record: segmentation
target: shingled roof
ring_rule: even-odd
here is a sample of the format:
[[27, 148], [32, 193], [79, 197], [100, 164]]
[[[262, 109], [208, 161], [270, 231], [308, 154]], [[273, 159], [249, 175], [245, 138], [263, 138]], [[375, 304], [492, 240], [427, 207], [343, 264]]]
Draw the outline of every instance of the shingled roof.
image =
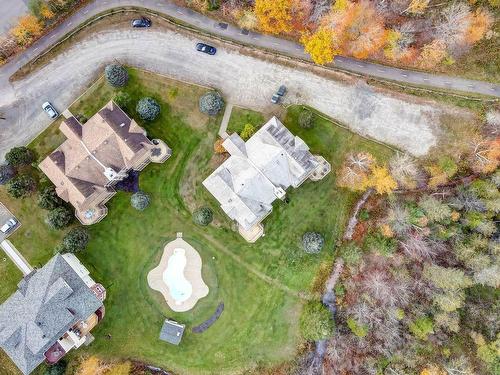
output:
[[96, 296], [66, 260], [64, 256], [55, 255], [46, 265], [26, 276], [18, 285], [18, 290], [5, 301], [0, 307], [0, 346], [12, 360], [23, 374], [28, 374], [44, 361], [44, 353], [71, 327], [81, 320], [87, 319], [90, 315], [98, 310], [103, 304]]
[[147, 137], [145, 131], [133, 120], [126, 115], [114, 102], [110, 101], [106, 106], [93, 116], [83, 125], [74, 117], [66, 118], [60, 126], [60, 131], [68, 138], [54, 152], [44, 159], [40, 165], [41, 170], [46, 174], [56, 187], [57, 194], [64, 200], [69, 202], [78, 210], [88, 210], [86, 203], [92, 201], [93, 194], [99, 194], [108, 189], [109, 181], [104, 172], [104, 167], [111, 168], [117, 172], [128, 170], [143, 162], [146, 156], [150, 154], [153, 144]]
[[236, 221], [244, 230], [248, 230], [257, 224], [271, 212], [274, 200], [282, 196], [285, 190], [290, 186], [297, 187], [317, 168], [318, 162], [302, 139], [292, 134], [277, 118], [273, 117], [265, 124], [245, 143], [237, 134], [233, 134], [223, 142], [223, 146], [232, 155], [202, 183], [220, 203], [221, 207], [230, 218]]

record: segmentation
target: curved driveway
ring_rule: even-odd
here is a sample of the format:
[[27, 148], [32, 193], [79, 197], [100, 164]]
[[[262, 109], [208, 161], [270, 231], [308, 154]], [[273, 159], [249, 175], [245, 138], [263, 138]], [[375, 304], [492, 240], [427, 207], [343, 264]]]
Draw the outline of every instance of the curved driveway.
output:
[[[211, 33], [247, 44], [275, 51], [293, 57], [309, 60], [308, 55], [304, 53], [302, 46], [294, 42], [253, 32], [245, 33], [240, 29], [231, 25], [221, 26], [214, 20], [190, 9], [178, 6], [169, 0], [100, 0], [91, 2], [38, 42], [13, 61], [0, 69], [0, 85], [5, 77], [10, 75], [25, 63], [48, 47], [57, 39], [88, 18], [105, 10], [120, 6], [136, 6], [143, 7], [166, 14], [179, 20]], [[415, 71], [389, 67], [355, 59], [338, 56], [333, 67], [365, 75], [412, 84], [500, 97], [500, 85], [479, 81], [464, 79], [450, 76], [438, 75]]]

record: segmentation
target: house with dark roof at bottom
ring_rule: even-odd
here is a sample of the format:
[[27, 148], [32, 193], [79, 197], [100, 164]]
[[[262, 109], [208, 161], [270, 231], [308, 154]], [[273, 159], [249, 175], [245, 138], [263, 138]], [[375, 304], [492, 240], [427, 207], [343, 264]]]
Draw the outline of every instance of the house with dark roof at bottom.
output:
[[69, 253], [62, 255], [58, 254], [40, 269], [36, 269], [22, 279], [18, 285], [18, 290], [0, 305], [0, 346], [23, 374], [29, 374], [44, 361], [49, 364], [57, 363], [69, 350], [92, 343], [94, 337], [89, 333], [103, 318], [105, 312], [103, 302], [107, 296], [103, 286], [97, 283], [90, 277], [89, 272], [74, 255]]
[[290, 187], [297, 188], [308, 179], [315, 181], [320, 180], [330, 172], [332, 166], [321, 156], [312, 154], [307, 144], [299, 137], [291, 133], [275, 116], [265, 124], [246, 142], [236, 133], [226, 138], [222, 144], [225, 149], [231, 156], [208, 177], [202, 183], [218, 201], [223, 211], [238, 224], [239, 232], [247, 241], [254, 242], [264, 234], [264, 229], [261, 223], [272, 211], [272, 204], [276, 199], [285, 200], [286, 190]]
[[41, 162], [40, 168], [55, 185], [58, 196], [74, 206], [76, 216], [83, 225], [93, 224], [101, 220], [107, 213], [106, 202], [116, 193], [113, 187], [120, 181], [126, 178], [131, 170], [139, 171], [146, 167], [150, 162], [163, 163], [171, 155], [171, 151], [165, 143], [158, 139], [149, 140], [145, 131], [118, 106], [111, 100], [108, 104], [83, 124], [72, 116], [67, 118], [60, 124], [60, 129], [67, 139], [53, 152]]

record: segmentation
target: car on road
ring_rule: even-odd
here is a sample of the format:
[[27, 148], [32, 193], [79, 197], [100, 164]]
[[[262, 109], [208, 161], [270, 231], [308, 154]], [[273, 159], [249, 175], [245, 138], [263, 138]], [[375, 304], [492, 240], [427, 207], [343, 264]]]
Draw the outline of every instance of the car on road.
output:
[[281, 85], [275, 94], [274, 93], [270, 101], [274, 104], [278, 104], [283, 96], [286, 94], [286, 87], [283, 85]]
[[217, 51], [215, 47], [202, 43], [197, 43], [196, 48], [197, 51], [205, 53], [210, 55], [214, 55], [216, 52]]
[[18, 224], [17, 220], [13, 218], [10, 218], [0, 229], [0, 231], [5, 234], [6, 233], [7, 233]]
[[137, 28], [142, 28], [151, 27], [152, 23], [151, 20], [145, 17], [143, 17], [139, 19], [134, 19], [132, 22], [132, 27]]
[[59, 114], [52, 104], [50, 102], [46, 102], [42, 104], [42, 108], [52, 120], [53, 119], [58, 118]]

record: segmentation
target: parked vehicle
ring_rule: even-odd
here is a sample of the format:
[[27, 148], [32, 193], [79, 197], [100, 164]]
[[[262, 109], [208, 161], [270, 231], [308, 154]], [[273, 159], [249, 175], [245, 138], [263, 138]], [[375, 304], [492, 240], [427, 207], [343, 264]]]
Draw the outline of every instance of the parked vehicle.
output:
[[283, 96], [286, 94], [286, 87], [283, 85], [281, 85], [275, 94], [274, 93], [271, 99], [271, 102], [275, 104], [278, 104]]
[[197, 43], [196, 47], [197, 51], [209, 54], [210, 55], [214, 55], [216, 52], [217, 51], [215, 47], [202, 43]]
[[52, 120], [58, 117], [60, 115], [50, 102], [46, 102], [42, 104], [42, 108]]
[[142, 28], [151, 27], [152, 23], [151, 20], [145, 17], [143, 17], [139, 19], [134, 19], [132, 22], [132, 27], [137, 28]]
[[17, 220], [13, 218], [10, 218], [0, 229], [0, 231], [3, 233], [7, 233], [17, 225]]

